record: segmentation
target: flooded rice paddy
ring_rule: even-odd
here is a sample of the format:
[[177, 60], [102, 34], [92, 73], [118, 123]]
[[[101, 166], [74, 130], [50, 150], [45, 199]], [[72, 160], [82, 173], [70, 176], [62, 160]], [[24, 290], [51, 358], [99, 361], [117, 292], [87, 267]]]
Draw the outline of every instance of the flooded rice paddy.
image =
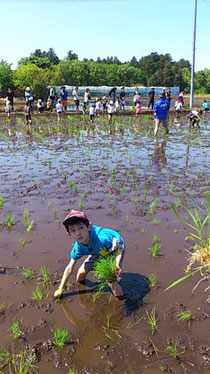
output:
[[[87, 118], [66, 116], [59, 125], [54, 117], [34, 116], [32, 126], [28, 129], [22, 116], [14, 118], [9, 123], [0, 118], [0, 207], [0, 345], [8, 350], [13, 357], [18, 357], [21, 351], [32, 357], [38, 373], [66, 374], [70, 372], [79, 374], [130, 373], [158, 374], [162, 372], [204, 374], [210, 373], [209, 329], [210, 301], [209, 291], [203, 292], [208, 283], [202, 282], [192, 296], [191, 292], [199, 277], [199, 273], [168, 291], [164, 289], [172, 282], [184, 275], [191, 242], [185, 239], [187, 235], [171, 209], [169, 200], [177, 201], [174, 191], [182, 195], [186, 193], [192, 196], [197, 206], [203, 208], [200, 213], [205, 216], [205, 193], [209, 188], [209, 119], [202, 122], [201, 129], [189, 131], [185, 117], [180, 121], [170, 119], [170, 135], [165, 137], [162, 130], [156, 140], [153, 136], [153, 122], [151, 116], [143, 116], [137, 119], [126, 117], [115, 118], [110, 129], [107, 125], [107, 117], [97, 119], [91, 128]], [[89, 272], [85, 285], [77, 284], [73, 275], [59, 303], [53, 300], [53, 294], [68, 262], [73, 243], [66, 233], [61, 221], [71, 209], [84, 210], [93, 224], [117, 230], [125, 240], [126, 248], [121, 284], [125, 296], [123, 300], [116, 300], [108, 289], [97, 302], [93, 302], [93, 286], [96, 281]], [[68, 341], [62, 349], [53, 344], [53, 330], [59, 328], [68, 330]], [[160, 246], [160, 255], [154, 258], [149, 249], [152, 245], [154, 232], [158, 235]], [[34, 279], [26, 279], [21, 274], [21, 269], [31, 267], [34, 271]], [[42, 265], [48, 269], [50, 278], [45, 284], [39, 272]], [[178, 313], [191, 312], [191, 322], [178, 321]], [[13, 322], [19, 323], [21, 334], [15, 340], [11, 328]], [[148, 315], [155, 310], [156, 325], [153, 332], [149, 323]], [[43, 298], [37, 301], [31, 297], [38, 284]], [[12, 373], [12, 366], [2, 364], [0, 355], [0, 372]], [[157, 276], [156, 286], [150, 286], [148, 278], [151, 273]], [[169, 350], [169, 346], [174, 347], [176, 355]], [[79, 259], [76, 269], [82, 263]]]

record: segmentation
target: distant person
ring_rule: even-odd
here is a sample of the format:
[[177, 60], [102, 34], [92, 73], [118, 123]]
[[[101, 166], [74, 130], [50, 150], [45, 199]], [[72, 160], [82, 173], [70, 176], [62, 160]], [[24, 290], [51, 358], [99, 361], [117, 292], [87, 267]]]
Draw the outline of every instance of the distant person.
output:
[[109, 96], [111, 101], [113, 101], [113, 103], [115, 103], [117, 91], [117, 88], [115, 87], [113, 88], [109, 91], [108, 96]]
[[121, 87], [120, 98], [120, 110], [124, 109], [122, 110], [124, 111], [125, 109], [125, 102], [126, 96], [125, 92], [124, 87]]
[[133, 98], [134, 106], [136, 106], [137, 102], [140, 101], [140, 94], [138, 90], [138, 88], [136, 88], [134, 94]]
[[163, 94], [165, 99], [166, 99], [166, 88], [163, 87], [160, 93]]
[[85, 90], [84, 97], [84, 101], [83, 110], [86, 111], [84, 110], [88, 109], [91, 97], [90, 96], [90, 91], [88, 88]]
[[59, 92], [61, 103], [63, 107], [63, 110], [67, 110], [67, 104], [68, 92], [66, 91], [66, 87], [64, 86], [62, 86]]
[[119, 97], [117, 97], [115, 102], [114, 105], [114, 110], [116, 114], [118, 113], [120, 106], [120, 101]]
[[177, 100], [176, 99], [175, 103], [176, 117], [180, 116], [182, 111], [182, 106], [183, 108], [182, 102], [178, 97]]
[[155, 103], [153, 111], [154, 112], [155, 128], [154, 135], [156, 136], [158, 133], [160, 124], [162, 121], [162, 123], [167, 135], [169, 133], [167, 121], [167, 116], [169, 108], [169, 102], [165, 99], [165, 95], [163, 91], [159, 96], [159, 100]]
[[33, 97], [31, 92], [30, 87], [27, 87], [25, 91], [25, 98], [26, 102], [29, 102], [30, 107], [32, 110]]
[[199, 122], [201, 121], [202, 117], [202, 115], [203, 111], [201, 110], [195, 110], [197, 109], [193, 110], [186, 116], [190, 119], [190, 128], [194, 128], [195, 123], [199, 129], [200, 127]]
[[76, 86], [73, 91], [72, 94], [74, 100], [75, 106], [76, 113], [77, 112], [79, 112], [79, 95], [78, 86]]
[[5, 112], [7, 116], [7, 118], [10, 118], [10, 114], [12, 110], [12, 108], [10, 100], [9, 101], [8, 97], [6, 97], [5, 102]]
[[135, 116], [138, 117], [138, 116], [141, 112], [141, 108], [142, 110], [140, 101], [138, 101], [136, 105], [136, 107]]
[[24, 110], [26, 122], [27, 125], [31, 125], [32, 122], [31, 117], [31, 106], [29, 101], [26, 101], [24, 108]]
[[43, 113], [44, 109], [44, 104], [42, 100], [43, 99], [38, 99], [37, 104], [37, 109], [38, 113]]
[[53, 87], [50, 87], [49, 95], [50, 103], [50, 112], [52, 112], [52, 111], [55, 106], [55, 91]]
[[90, 121], [92, 125], [94, 123], [95, 113], [95, 104], [93, 104], [89, 107], [89, 111]]
[[102, 116], [106, 110], [107, 102], [107, 100], [106, 96], [103, 96], [101, 101], [102, 105]]
[[181, 91], [179, 94], [178, 98], [182, 103], [183, 107], [184, 105], [184, 91]]
[[9, 101], [10, 101], [11, 109], [12, 113], [14, 110], [14, 94], [13, 90], [9, 87], [8, 88], [7, 93], [6, 95]]
[[153, 88], [152, 86], [151, 90], [150, 90], [148, 95], [149, 97], [148, 109], [149, 109], [151, 105], [152, 109], [153, 111], [154, 104], [155, 90], [154, 86]]
[[107, 105], [108, 120], [109, 124], [111, 124], [112, 120], [113, 113], [115, 108], [114, 107], [114, 103], [111, 99]]
[[204, 100], [202, 104], [203, 109], [204, 113], [204, 116], [208, 111], [209, 113], [209, 106], [206, 100]]
[[63, 111], [63, 107], [61, 99], [58, 99], [56, 106], [57, 118], [59, 122], [61, 119], [61, 115]]
[[97, 115], [98, 113], [98, 116], [101, 112], [101, 105], [102, 107], [101, 99], [100, 98], [96, 98], [95, 109], [95, 114]]
[[172, 94], [171, 93], [170, 88], [168, 88], [165, 94], [166, 99], [169, 103], [169, 109], [170, 107], [170, 106], [172, 98]]

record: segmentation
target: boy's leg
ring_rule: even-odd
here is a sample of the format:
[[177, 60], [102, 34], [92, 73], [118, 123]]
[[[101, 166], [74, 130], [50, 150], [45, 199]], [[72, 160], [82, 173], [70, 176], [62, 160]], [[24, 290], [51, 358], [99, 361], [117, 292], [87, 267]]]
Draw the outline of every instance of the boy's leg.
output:
[[167, 120], [162, 120], [163, 126], [166, 132], [167, 135], [169, 133]]
[[86, 277], [87, 274], [93, 269], [93, 265], [96, 259], [94, 258], [96, 257], [89, 255], [86, 259], [82, 264], [78, 270], [76, 278], [77, 281], [79, 282], [83, 281]]
[[155, 119], [155, 126], [154, 135], [156, 136], [158, 132], [160, 123], [160, 120], [159, 119]]

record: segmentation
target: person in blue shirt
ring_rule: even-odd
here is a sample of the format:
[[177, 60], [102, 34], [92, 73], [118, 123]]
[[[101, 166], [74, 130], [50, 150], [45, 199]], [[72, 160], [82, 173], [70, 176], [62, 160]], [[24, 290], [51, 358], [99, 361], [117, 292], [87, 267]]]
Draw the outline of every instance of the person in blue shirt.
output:
[[[119, 274], [121, 273], [121, 268], [124, 256], [125, 248], [124, 242], [120, 235], [116, 231], [92, 225], [89, 221], [85, 213], [73, 209], [65, 218], [63, 222], [68, 234], [76, 241], [70, 255], [71, 259], [64, 271], [59, 288], [55, 291], [54, 296], [56, 298], [62, 295], [65, 285], [69, 277], [72, 273], [77, 260], [83, 256], [87, 256], [77, 272], [76, 280], [80, 282], [84, 281], [85, 277], [93, 268], [94, 262], [112, 253], [116, 253], [116, 264]], [[123, 297], [123, 292], [119, 284], [115, 282], [112, 287], [112, 293], [117, 297]]]
[[154, 133], [155, 137], [158, 133], [161, 121], [165, 129], [167, 135], [169, 133], [167, 121], [167, 117], [168, 111], [170, 107], [169, 101], [166, 100], [165, 95], [162, 91], [159, 96], [159, 100], [155, 103], [153, 111], [154, 112], [155, 128]]

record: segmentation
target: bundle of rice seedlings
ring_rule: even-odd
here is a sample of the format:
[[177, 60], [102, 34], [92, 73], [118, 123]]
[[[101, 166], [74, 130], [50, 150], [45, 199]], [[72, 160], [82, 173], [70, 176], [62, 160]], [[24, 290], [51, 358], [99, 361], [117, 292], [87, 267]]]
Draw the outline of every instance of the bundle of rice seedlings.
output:
[[94, 301], [101, 296], [101, 295], [105, 290], [108, 284], [108, 286], [112, 289], [112, 285], [120, 279], [119, 274], [119, 270], [116, 265], [116, 256], [110, 255], [109, 255], [104, 258], [102, 258], [96, 261], [93, 268], [93, 272], [98, 281], [98, 283], [95, 287], [93, 299], [94, 299]]

